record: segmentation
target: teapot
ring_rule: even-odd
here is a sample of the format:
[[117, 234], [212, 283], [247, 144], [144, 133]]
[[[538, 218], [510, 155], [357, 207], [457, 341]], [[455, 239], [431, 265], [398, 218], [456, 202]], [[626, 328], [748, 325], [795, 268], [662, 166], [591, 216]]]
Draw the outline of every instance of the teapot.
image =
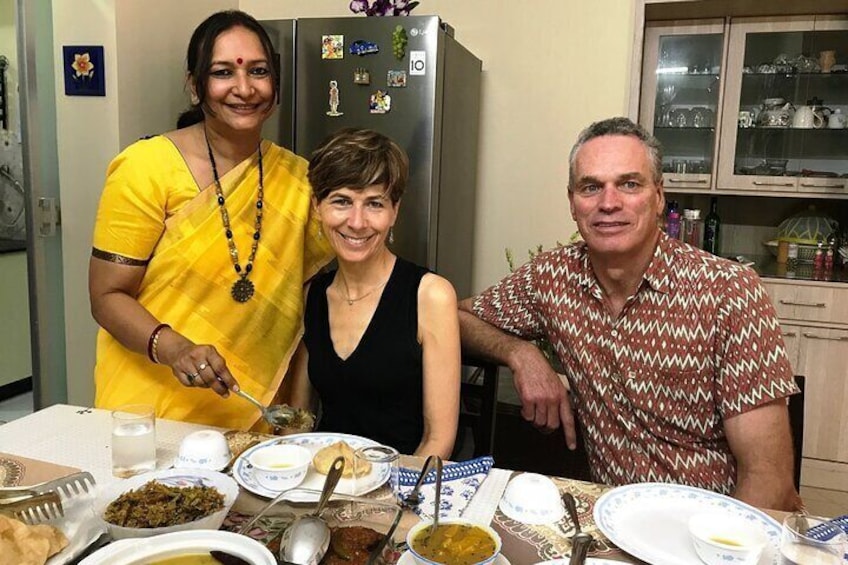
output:
[[765, 127], [786, 128], [793, 122], [793, 109], [792, 104], [787, 102], [782, 98], [768, 98], [764, 100], [763, 109], [759, 114], [758, 119], [761, 126]]

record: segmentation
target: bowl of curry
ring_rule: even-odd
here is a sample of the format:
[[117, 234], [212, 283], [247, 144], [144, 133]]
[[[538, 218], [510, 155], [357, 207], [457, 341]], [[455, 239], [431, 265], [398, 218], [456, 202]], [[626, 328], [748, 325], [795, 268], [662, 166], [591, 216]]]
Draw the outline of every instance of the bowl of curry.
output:
[[410, 529], [406, 540], [415, 562], [421, 565], [481, 565], [492, 563], [501, 552], [501, 538], [491, 527], [480, 525], [460, 518], [442, 519], [436, 527], [430, 521], [422, 521]]

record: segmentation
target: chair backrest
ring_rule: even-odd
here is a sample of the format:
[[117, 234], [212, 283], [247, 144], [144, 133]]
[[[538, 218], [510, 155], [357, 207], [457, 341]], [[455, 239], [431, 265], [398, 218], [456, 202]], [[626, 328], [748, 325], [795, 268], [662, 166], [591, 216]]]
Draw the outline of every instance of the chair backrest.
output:
[[474, 441], [473, 457], [492, 455], [494, 450], [495, 419], [497, 410], [498, 367], [496, 363], [486, 361], [469, 356], [463, 355], [462, 361], [463, 371], [463, 380], [461, 386], [461, 406], [459, 423], [460, 427], [471, 427]]
[[796, 489], [800, 489], [801, 466], [802, 462], [804, 426], [804, 401], [805, 377], [797, 374], [794, 378], [796, 384], [800, 390], [800, 393], [789, 397], [788, 406], [790, 425], [793, 437], [794, 465], [794, 479]]

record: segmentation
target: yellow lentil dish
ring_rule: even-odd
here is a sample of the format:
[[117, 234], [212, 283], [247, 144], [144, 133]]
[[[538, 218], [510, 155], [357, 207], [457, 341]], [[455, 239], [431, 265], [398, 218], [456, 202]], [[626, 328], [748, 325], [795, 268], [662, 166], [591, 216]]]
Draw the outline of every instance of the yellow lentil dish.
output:
[[412, 549], [421, 556], [431, 561], [444, 564], [455, 565], [472, 565], [486, 560], [492, 557], [496, 550], [495, 540], [483, 529], [477, 526], [462, 524], [439, 524], [434, 531], [433, 526], [427, 526], [417, 533], [412, 541]]
[[214, 488], [205, 486], [179, 487], [171, 487], [154, 481], [150, 481], [138, 489], [126, 492], [108, 505], [103, 517], [109, 523], [124, 527], [137, 528], [152, 528], [172, 526], [190, 522], [209, 515], [223, 508], [224, 496]]

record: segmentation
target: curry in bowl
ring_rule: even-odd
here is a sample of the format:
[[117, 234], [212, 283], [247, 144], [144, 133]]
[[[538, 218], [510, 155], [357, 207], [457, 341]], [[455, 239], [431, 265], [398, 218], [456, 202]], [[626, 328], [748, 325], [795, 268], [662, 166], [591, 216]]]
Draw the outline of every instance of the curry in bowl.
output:
[[496, 533], [489, 528], [463, 521], [449, 520], [434, 526], [430, 524], [423, 524], [410, 530], [408, 542], [411, 551], [416, 560], [421, 563], [431, 563], [451, 565], [477, 565], [491, 562], [499, 554], [501, 542]]

